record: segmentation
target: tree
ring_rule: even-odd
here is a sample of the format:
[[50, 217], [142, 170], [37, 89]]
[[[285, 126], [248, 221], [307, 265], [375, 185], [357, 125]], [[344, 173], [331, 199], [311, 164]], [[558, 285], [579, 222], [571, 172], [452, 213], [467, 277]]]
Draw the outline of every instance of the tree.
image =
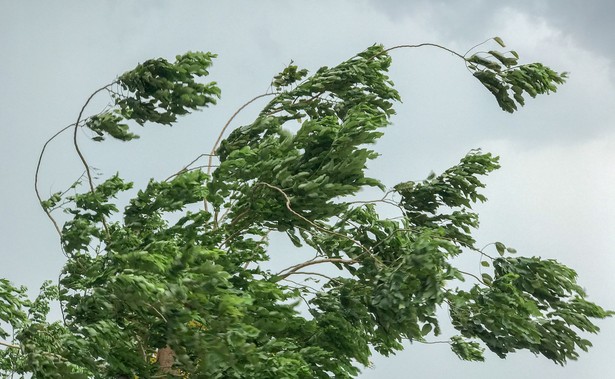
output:
[[[404, 340], [423, 342], [441, 333], [436, 311], [445, 307], [458, 334], [449, 338], [450, 347], [461, 359], [482, 361], [485, 347], [501, 357], [523, 348], [562, 365], [592, 344], [578, 333], [599, 331], [591, 319], [610, 317], [612, 313], [587, 300], [573, 270], [555, 261], [513, 255], [516, 251], [499, 242], [479, 249], [470, 232], [479, 225], [472, 204], [485, 201], [480, 177], [498, 168], [498, 157], [474, 149], [455, 166], [419, 182], [404, 182], [391, 187], [365, 175], [366, 162], [378, 156], [369, 148], [382, 134], [400, 97], [386, 73], [391, 63], [389, 50], [430, 46], [452, 52], [495, 97], [501, 109], [512, 113], [529, 96], [553, 92], [567, 77], [538, 63], [519, 65], [517, 52], [494, 51], [460, 54], [432, 43], [385, 48], [375, 45], [333, 68], [323, 67], [312, 75], [292, 63], [272, 80], [270, 91], [249, 101], [238, 112], [258, 98], [272, 97], [252, 122], [222, 137], [237, 113], [224, 126], [210, 154], [203, 154], [167, 179], [151, 181], [128, 201], [121, 212], [117, 196], [133, 187], [117, 174], [98, 182], [78, 142], [78, 130], [90, 130], [93, 141], [136, 139], [130, 125], [174, 125], [180, 116], [214, 104], [221, 92], [214, 82], [203, 83], [215, 54], [192, 52], [178, 56], [174, 63], [162, 59], [148, 60], [91, 94], [74, 123], [58, 132], [73, 131], [74, 146], [86, 172], [68, 189], [43, 200], [36, 188], [43, 209], [58, 232], [66, 261], [57, 285], [45, 281], [35, 301], [6, 280], [0, 280], [0, 319], [9, 325], [11, 333], [1, 328], [0, 373], [45, 378], [154, 378], [158, 377], [223, 378], [349, 378], [358, 375], [360, 365], [368, 365], [372, 349], [386, 355], [400, 351]], [[295, 246], [313, 251], [304, 261], [276, 273], [265, 268], [270, 233], [284, 232]], [[483, 271], [472, 273], [455, 268], [453, 260], [461, 254], [479, 254]], [[107, 92], [114, 105], [101, 113], [85, 118], [85, 109], [93, 96]], [[361, 190], [371, 186], [383, 192], [378, 200], [356, 200]], [[54, 322], [47, 320], [50, 301], [59, 301], [63, 319]], [[385, 219], [378, 214], [381, 206], [394, 207], [399, 217]], [[59, 209], [69, 216], [62, 226], [55, 217]], [[290, 123], [300, 124], [296, 133], [283, 127]], [[327, 266], [336, 266], [336, 275], [322, 269]], [[492, 40], [503, 48], [505, 44], [497, 37]], [[46, 143], [39, 160], [38, 174]]]

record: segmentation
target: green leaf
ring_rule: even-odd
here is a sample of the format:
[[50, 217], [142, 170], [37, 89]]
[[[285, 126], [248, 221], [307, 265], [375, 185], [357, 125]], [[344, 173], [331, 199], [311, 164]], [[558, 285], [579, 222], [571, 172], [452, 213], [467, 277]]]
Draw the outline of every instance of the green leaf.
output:
[[495, 42], [496, 41], [502, 48], [506, 47], [502, 39], [501, 38], [496, 36], [496, 37], [493, 38]]
[[495, 246], [497, 251], [500, 256], [503, 256], [506, 250], [506, 246], [502, 243], [500, 242], [495, 242]]

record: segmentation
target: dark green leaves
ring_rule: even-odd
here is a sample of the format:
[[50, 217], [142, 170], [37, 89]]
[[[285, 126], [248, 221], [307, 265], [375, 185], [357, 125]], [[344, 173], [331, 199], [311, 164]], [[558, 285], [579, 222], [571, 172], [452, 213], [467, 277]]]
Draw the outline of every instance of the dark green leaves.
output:
[[563, 365], [567, 360], [578, 358], [577, 347], [585, 351], [591, 344], [580, 336], [579, 332], [596, 333], [599, 329], [588, 318], [604, 318], [613, 314], [584, 299], [585, 293], [576, 282], [576, 272], [552, 260], [542, 260], [538, 258], [499, 258], [494, 261], [495, 277], [487, 282], [487, 287], [475, 287], [468, 291], [449, 292], [450, 314], [455, 328], [461, 332], [464, 337], [477, 338], [483, 341], [490, 350], [503, 358], [508, 354], [519, 349], [527, 349], [536, 354], [541, 354], [555, 362]]
[[186, 115], [189, 111], [216, 103], [216, 98], [220, 97], [220, 91], [214, 82], [204, 84], [197, 82], [196, 78], [206, 76], [214, 54], [198, 52], [190, 52], [177, 57], [175, 62], [171, 63], [162, 58], [153, 60], [149, 60], [139, 65], [133, 70], [125, 73], [119, 77], [118, 81], [123, 90], [130, 91], [128, 96], [116, 96], [116, 102], [123, 117], [134, 120], [142, 125], [148, 121], [168, 125], [174, 123], [179, 115]]
[[272, 86], [277, 89], [281, 89], [282, 87], [286, 87], [291, 85], [299, 81], [305, 77], [309, 72], [305, 69], [299, 69], [298, 66], [292, 64], [292, 60], [291, 62], [282, 72], [275, 76], [272, 82]]
[[123, 141], [128, 141], [139, 137], [138, 136], [129, 132], [129, 126], [120, 122], [124, 119], [116, 114], [108, 113], [103, 113], [93, 116], [87, 120], [85, 126], [96, 133], [98, 135], [92, 138], [92, 139], [99, 142], [104, 140], [106, 134], [107, 134], [116, 139]]
[[[474, 241], [470, 234], [470, 229], [478, 227], [478, 216], [470, 211], [472, 204], [478, 201], [484, 202], [486, 198], [477, 191], [485, 185], [477, 178], [499, 168], [498, 157], [494, 157], [488, 153], [484, 154], [477, 150], [471, 152], [462, 159], [459, 164], [447, 170], [439, 176], [434, 175], [420, 183], [408, 182], [398, 184], [394, 188], [401, 196], [400, 205], [404, 208], [406, 216], [410, 224], [422, 228], [438, 229], [461, 246], [471, 247]], [[451, 213], [447, 214], [441, 211], [445, 209], [453, 209]]]
[[[558, 73], [539, 63], [534, 63], [522, 65], [518, 65], [518, 54], [514, 51], [503, 53], [492, 51], [477, 53], [466, 58], [467, 66], [473, 74], [495, 97], [500, 107], [504, 110], [511, 113], [517, 110], [517, 105], [525, 105], [524, 92], [533, 98], [540, 94], [546, 94], [557, 91], [557, 85], [563, 84], [567, 77], [567, 73]], [[497, 36], [494, 40], [503, 48], [505, 43]]]
[[[37, 299], [29, 302], [24, 291], [0, 279], [0, 320], [9, 323], [15, 333], [14, 347], [0, 352], [0, 375], [11, 372], [45, 378], [169, 377], [155, 357], [162, 349], [174, 351], [172, 371], [179, 376], [199, 378], [353, 378], [359, 373], [358, 365], [368, 365], [372, 349], [386, 355], [402, 349], [404, 340], [423, 342], [441, 333], [437, 309], [448, 306], [453, 327], [462, 335], [450, 338], [451, 350], [464, 360], [484, 360], [482, 344], [501, 357], [522, 348], [563, 364], [591, 345], [577, 333], [599, 331], [592, 320], [613, 314], [586, 300], [574, 271], [552, 260], [507, 257], [516, 251], [499, 242], [493, 244], [500, 257], [495, 259], [476, 247], [471, 231], [478, 226], [478, 215], [471, 210], [474, 203], [485, 201], [481, 177], [498, 168], [498, 158], [475, 149], [441, 175], [432, 174], [422, 182], [403, 182], [377, 200], [354, 200], [366, 186], [386, 188], [376, 179], [365, 176], [367, 161], [378, 156], [369, 146], [377, 141], [394, 113], [393, 104], [401, 99], [386, 74], [391, 63], [387, 50], [378, 44], [334, 67], [321, 67], [312, 77], [292, 63], [271, 81], [275, 96], [251, 123], [233, 130], [217, 151], [220, 163], [211, 176], [197, 168], [186, 168], [164, 181], [153, 180], [124, 203], [120, 194], [133, 186], [116, 175], [96, 185], [88, 172], [89, 190], [80, 193], [76, 182], [72, 196], [58, 191], [41, 204], [48, 214], [62, 207], [70, 217], [60, 233], [67, 259], [57, 288], [46, 283]], [[110, 136], [125, 142], [138, 137], [128, 130], [129, 121], [171, 124], [181, 115], [214, 103], [220, 92], [215, 83], [201, 84], [197, 79], [208, 74], [212, 53], [187, 53], [171, 63], [161, 58], [147, 61], [118, 78], [119, 90], [104, 87], [114, 96], [116, 108], [84, 120], [98, 142]], [[510, 112], [523, 102], [523, 94], [535, 95], [552, 91], [566, 78], [539, 64], [517, 66], [517, 52], [488, 51], [464, 59], [469, 69], [496, 97], [502, 108]], [[269, 238], [275, 233], [288, 237], [297, 250], [288, 252], [297, 263], [275, 273], [265, 263], [270, 257]], [[477, 273], [456, 269], [454, 257], [466, 252], [477, 255]], [[48, 323], [49, 301], [60, 299], [64, 323]], [[468, 279], [476, 284], [466, 290], [454, 289], [454, 284]], [[398, 211], [396, 217], [382, 217], [379, 205]], [[309, 307], [310, 317], [298, 311], [301, 303]], [[0, 329], [0, 338], [7, 338], [9, 331]]]

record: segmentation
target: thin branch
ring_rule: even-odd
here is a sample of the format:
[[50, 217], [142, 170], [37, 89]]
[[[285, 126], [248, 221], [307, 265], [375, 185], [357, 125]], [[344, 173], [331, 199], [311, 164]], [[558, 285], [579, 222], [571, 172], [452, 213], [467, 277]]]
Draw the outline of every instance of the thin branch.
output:
[[72, 127], [75, 124], [70, 124], [54, 134], [53, 136], [46, 141], [41, 150], [38, 160], [35, 172], [34, 183], [34, 187], [37, 198], [43, 210], [54, 226], [57, 232], [60, 237], [62, 236], [61, 229], [56, 221], [51, 214], [51, 212], [43, 206], [43, 200], [40, 194], [38, 186], [39, 179], [39, 175], [43, 157], [46, 149], [49, 143], [62, 133]]
[[477, 276], [471, 273], [467, 272], [457, 269], [457, 271], [458, 271], [462, 274], [473, 277], [474, 278], [479, 282], [484, 285], [486, 285], [483, 281], [482, 279], [481, 279]]
[[281, 189], [275, 186], [265, 182], [259, 182], [254, 185], [263, 185], [275, 190], [283, 195], [285, 199], [285, 205], [288, 211], [294, 215], [307, 223], [312, 226], [316, 229], [325, 233], [338, 236], [346, 239], [352, 242], [357, 246], [362, 249], [365, 253], [371, 256], [375, 259], [380, 263], [377, 257], [373, 256], [372, 252], [358, 241], [344, 234], [333, 231], [320, 226], [313, 222], [308, 219], [292, 209], [291, 205], [291, 201], [287, 194]]
[[[335, 279], [331, 277], [321, 273], [315, 272], [299, 271], [295, 271], [286, 276], [293, 275], [304, 275], [311, 276], [309, 275], [319, 276], [325, 278], [329, 280], [334, 281]], [[307, 262], [311, 262], [314, 260], [309, 260], [311, 261], [307, 261]], [[287, 280], [289, 279], [284, 279]]]
[[201, 154], [186, 165], [181, 169], [175, 173], [171, 175], [164, 180], [166, 182], [175, 177], [187, 171], [199, 168], [203, 168], [208, 166], [207, 165], [199, 166], [198, 166], [194, 168], [190, 168], [190, 166], [196, 162], [201, 158], [206, 156], [210, 156], [210, 154], [206, 154], [204, 153], [202, 154]]
[[77, 139], [77, 132], [85, 109], [95, 95], [104, 90], [106, 90], [116, 82], [113, 82], [102, 87], [97, 90], [91, 94], [82, 107], [80, 111], [76, 122], [74, 123], [73, 142], [75, 149], [80, 159], [84, 166], [87, 176], [91, 192], [94, 192], [94, 186], [92, 177], [89, 165], [86, 160], [79, 147]]
[[[274, 95], [276, 93], [266, 93], [257, 96], [253, 98], [244, 104], [233, 113], [233, 114], [227, 121], [221, 130], [216, 141], [213, 146], [209, 156], [208, 164], [210, 165], [212, 164], [213, 156], [215, 156], [220, 143], [226, 130], [230, 124], [239, 113], [249, 105], [255, 101], [261, 98], [268, 96]], [[208, 174], [210, 174], [212, 170], [208, 170]]]
[[428, 46], [435, 47], [446, 51], [449, 52], [462, 59], [465, 60], [465, 55], [460, 54], [455, 51], [440, 45], [432, 43], [420, 43], [422, 44], [411, 45], [407, 44], [399, 45], [388, 48], [384, 50], [381, 54], [384, 53], [394, 50], [404, 48], [416, 48]]
[[445, 340], [437, 341], [425, 341], [415, 340], [411, 342], [417, 342], [423, 344], [449, 344], [450, 346], [451, 342], [449, 341], [443, 341]]
[[0, 340], [0, 345], [5, 346], [9, 348], [13, 348], [18, 349], [21, 347], [18, 345], [11, 344]]
[[[208, 167], [207, 174], [211, 174], [211, 168], [213, 160], [213, 156], [215, 156], [220, 143], [221, 143], [223, 136], [230, 124], [239, 113], [249, 105], [255, 101], [261, 98], [268, 96], [275, 95], [275, 93], [266, 93], [257, 96], [253, 98], [244, 104], [233, 113], [233, 114], [227, 121], [221, 130], [216, 141], [215, 142], [209, 155], [208, 163]], [[204, 206], [207, 211], [207, 202], [204, 198]]]
[[471, 51], [480, 46], [494, 39], [493, 37], [491, 38], [489, 38], [482, 42], [473, 46], [464, 53], [463, 57], [467, 56]]
[[[327, 259], [312, 260], [295, 265], [285, 269], [279, 273], [275, 276], [280, 277], [280, 279], [284, 279], [289, 276], [295, 273], [299, 270], [305, 267], [318, 264], [325, 263], [339, 263], [351, 265], [357, 263], [358, 261], [353, 259], [333, 258], [325, 258]], [[285, 271], [289, 271], [285, 273]]]

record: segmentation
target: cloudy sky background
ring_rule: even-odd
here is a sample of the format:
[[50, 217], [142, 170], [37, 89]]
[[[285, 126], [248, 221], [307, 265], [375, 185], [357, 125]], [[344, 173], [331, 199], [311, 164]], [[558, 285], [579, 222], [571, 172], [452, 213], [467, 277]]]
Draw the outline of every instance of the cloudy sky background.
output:
[[[540, 61], [557, 70], [571, 72], [570, 79], [558, 93], [532, 100], [513, 116], [501, 111], [492, 97], [451, 54], [432, 49], [395, 50], [391, 76], [404, 99], [391, 126], [375, 148], [383, 155], [369, 166], [373, 174], [390, 186], [405, 180], [422, 178], [432, 170], [439, 172], [456, 163], [468, 150], [479, 147], [501, 156], [502, 168], [487, 179], [489, 202], [479, 207], [483, 227], [476, 234], [479, 244], [501, 240], [524, 254], [556, 259], [575, 268], [592, 301], [615, 310], [615, 196], [615, 27], [612, 23], [615, 6], [611, 1], [519, 1], [511, 3], [475, 0], [457, 1], [186, 1], [0, 1], [0, 195], [0, 276], [36, 289], [44, 279], [55, 279], [63, 263], [56, 233], [37, 204], [32, 184], [37, 157], [44, 142], [59, 129], [73, 122], [88, 95], [143, 60], [159, 56], [169, 59], [188, 50], [212, 51], [219, 55], [210, 74], [223, 90], [219, 105], [185, 118], [174, 128], [148, 128], [138, 131], [142, 138], [136, 142], [92, 144], [81, 134], [85, 153], [92, 165], [111, 175], [119, 169], [124, 177], [142, 185], [151, 177], [164, 178], [202, 152], [208, 152], [223, 123], [245, 101], [266, 91], [272, 77], [290, 61], [314, 71], [322, 65], [334, 65], [374, 43], [397, 44], [435, 42], [462, 52], [483, 40], [498, 35], [527, 62]], [[606, 320], [601, 335], [591, 337], [595, 347], [564, 368], [522, 351], [503, 361], [488, 353], [486, 363], [459, 362], [446, 345], [413, 345], [393, 358], [374, 357], [373, 368], [366, 369], [360, 378], [450, 377], [485, 378], [606, 378], [615, 373], [615, 320]], [[51, 146], [42, 169], [41, 188], [44, 196], [65, 188], [83, 171], [66, 134]], [[249, 121], [259, 109], [257, 103], [238, 118], [236, 126]], [[107, 102], [101, 99], [88, 110], [96, 114]]]

